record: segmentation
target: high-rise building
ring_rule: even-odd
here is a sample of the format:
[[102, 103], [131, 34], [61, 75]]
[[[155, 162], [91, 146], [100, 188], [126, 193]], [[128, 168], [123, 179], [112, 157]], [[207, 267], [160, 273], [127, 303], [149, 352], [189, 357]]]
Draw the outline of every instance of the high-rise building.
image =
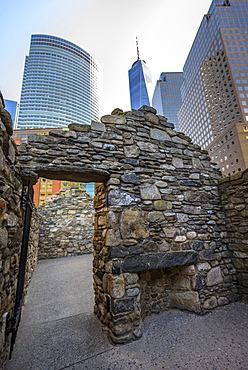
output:
[[6, 99], [4, 100], [5, 104], [5, 109], [10, 113], [12, 120], [12, 127], [15, 128], [17, 124], [17, 120], [18, 116], [19, 105], [17, 101], [9, 100]]
[[137, 52], [137, 60], [133, 64], [131, 68], [128, 72], [129, 78], [129, 87], [130, 93], [131, 109], [138, 109], [144, 105], [150, 106], [152, 94], [152, 79], [150, 70], [147, 66], [145, 61], [140, 59], [137, 39], [136, 38]]
[[152, 106], [156, 109], [158, 114], [165, 116], [168, 120], [170, 122], [174, 124], [176, 129], [178, 129], [178, 112], [180, 108], [182, 102], [181, 93], [181, 88], [183, 80], [183, 72], [162, 72], [160, 77], [156, 84], [153, 96], [152, 102]]
[[97, 61], [87, 52], [73, 43], [58, 37], [40, 34], [31, 35], [31, 41], [29, 54], [26, 58], [25, 62], [18, 123], [18, 129], [23, 128], [66, 127], [71, 123], [88, 124], [93, 120], [99, 119], [100, 115], [102, 76], [101, 68]]
[[204, 16], [188, 56], [183, 69], [184, 77], [182, 88], [182, 105], [179, 111], [179, 118], [180, 130], [190, 136], [194, 142], [208, 150], [213, 161], [218, 163], [224, 175], [229, 175], [248, 167], [248, 1], [228, 0], [213, 0], [208, 13]]

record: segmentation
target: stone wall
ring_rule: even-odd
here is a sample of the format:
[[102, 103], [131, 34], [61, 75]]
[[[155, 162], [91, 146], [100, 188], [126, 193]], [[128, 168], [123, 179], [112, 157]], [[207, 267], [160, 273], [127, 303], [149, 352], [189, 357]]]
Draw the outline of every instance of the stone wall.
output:
[[71, 124], [68, 131], [60, 130], [51, 130], [49, 135], [35, 136], [31, 137], [29, 143], [21, 146], [19, 159], [24, 166], [25, 174], [34, 174], [53, 179], [75, 181], [92, 181], [102, 183], [98, 188], [95, 201], [96, 213], [94, 244], [94, 263], [95, 311], [102, 322], [108, 326], [110, 338], [116, 343], [122, 343], [139, 338], [142, 334], [144, 313], [154, 312], [167, 307], [177, 307], [203, 313], [211, 309], [234, 301], [238, 299], [234, 268], [231, 262], [224, 214], [221, 207], [218, 185], [220, 174], [218, 167], [211, 162], [207, 152], [191, 142], [190, 138], [174, 130], [172, 124], [168, 123], [165, 117], [156, 115], [155, 109], [145, 106], [136, 111], [126, 112], [117, 109], [110, 115], [102, 117], [101, 122], [92, 122], [91, 126]]
[[93, 271], [94, 284], [95, 298], [95, 303], [94, 310], [96, 314], [101, 320], [103, 324], [108, 325], [111, 319], [110, 314], [106, 309], [106, 297], [103, 284], [103, 271], [108, 270], [107, 263], [108, 265], [108, 250], [105, 246], [105, 239], [107, 231], [107, 224], [108, 210], [106, 202], [106, 188], [104, 184], [98, 184], [95, 187], [95, 196], [94, 198], [95, 216], [94, 248]]
[[230, 177], [220, 179], [220, 188], [222, 203], [225, 211], [227, 231], [228, 240], [229, 244], [229, 248], [232, 253], [232, 260], [237, 272], [238, 286], [240, 298], [243, 302], [248, 303], [248, 168], [246, 171], [238, 173]]
[[[28, 144], [19, 145], [19, 156], [16, 160], [17, 148], [10, 138], [9, 115], [0, 107], [1, 120], [0, 143], [0, 224], [1, 241], [0, 250], [2, 263], [0, 267], [1, 287], [1, 318], [5, 312], [13, 313], [23, 221], [23, 210], [20, 205], [20, 197], [24, 184], [29, 180], [35, 183], [38, 176], [51, 179], [98, 183], [94, 200], [95, 213], [94, 234], [94, 259], [93, 264], [95, 299], [95, 312], [104, 325], [108, 327], [110, 339], [115, 343], [123, 343], [141, 337], [143, 329], [143, 319], [145, 315], [173, 307], [204, 313], [218, 306], [222, 306], [238, 299], [237, 276], [241, 299], [247, 302], [247, 182], [247, 172], [219, 181], [221, 175], [217, 166], [210, 162], [207, 152], [191, 142], [190, 138], [175, 130], [165, 117], [157, 115], [155, 109], [144, 106], [137, 111], [125, 112], [117, 109], [110, 115], [102, 117], [101, 122], [92, 122], [91, 126], [71, 124], [68, 131], [52, 129], [48, 135], [33, 135]], [[26, 289], [37, 259], [38, 229], [39, 221], [34, 217], [39, 217], [34, 213], [30, 244]], [[2, 334], [0, 342], [2, 358], [6, 353], [7, 344]], [[81, 223], [82, 209], [78, 212], [74, 209]], [[1, 320], [1, 333], [3, 333], [4, 319]], [[44, 207], [50, 218], [49, 208]], [[233, 266], [232, 258], [238, 273]]]
[[41, 218], [39, 213], [38, 210], [34, 204], [34, 208], [32, 214], [30, 230], [28, 249], [27, 261], [26, 262], [25, 285], [24, 289], [25, 293], [25, 297], [24, 304], [25, 304], [27, 296], [29, 286], [33, 273], [38, 261], [39, 244], [39, 240], [40, 226]]
[[[10, 136], [12, 133], [12, 126], [10, 114], [3, 107], [2, 101], [0, 98], [0, 369], [8, 355], [10, 340], [10, 335], [5, 338], [6, 317], [7, 313], [13, 318], [14, 311], [20, 252], [21, 247], [23, 224], [24, 210], [21, 206], [20, 198], [23, 190], [23, 185], [21, 175], [21, 167], [17, 159], [18, 154], [16, 145], [14, 141]], [[38, 224], [35, 219], [34, 215], [33, 227], [34, 233], [31, 232], [29, 251], [29, 259], [27, 264], [25, 286], [25, 294], [27, 291], [29, 282], [31, 278], [37, 259], [38, 235]]]
[[16, 160], [17, 150], [15, 143], [10, 137], [11, 131], [11, 117], [9, 121], [8, 113], [3, 107], [0, 101], [0, 357], [0, 364], [4, 361], [9, 344], [9, 340], [5, 341], [4, 331], [5, 325], [5, 319], [4, 315], [9, 312], [13, 316], [13, 311], [15, 299], [15, 293], [18, 270], [20, 245], [22, 232], [22, 211], [20, 205], [20, 197], [22, 190], [22, 184], [20, 174], [20, 166]]
[[39, 259], [53, 258], [87, 253], [91, 253], [93, 249], [94, 219], [94, 212], [93, 199], [90, 195], [76, 187], [72, 187], [71, 189], [63, 189], [56, 195], [39, 207], [39, 211], [41, 219], [39, 246]]

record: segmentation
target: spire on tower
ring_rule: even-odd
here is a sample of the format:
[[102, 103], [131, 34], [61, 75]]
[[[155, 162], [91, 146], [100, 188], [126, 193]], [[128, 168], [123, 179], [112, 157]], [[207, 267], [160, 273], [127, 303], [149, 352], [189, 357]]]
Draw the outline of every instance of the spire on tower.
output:
[[137, 55], [137, 60], [140, 60], [139, 53], [138, 40], [137, 35], [136, 37], [136, 41]]

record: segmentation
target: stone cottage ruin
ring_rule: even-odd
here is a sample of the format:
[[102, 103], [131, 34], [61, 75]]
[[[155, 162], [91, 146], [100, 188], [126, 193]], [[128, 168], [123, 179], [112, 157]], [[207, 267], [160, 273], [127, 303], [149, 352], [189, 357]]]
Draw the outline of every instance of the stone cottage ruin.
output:
[[79, 180], [89, 182], [94, 181], [99, 183], [95, 198], [96, 219], [95, 223], [93, 272], [96, 301], [95, 312], [103, 323], [109, 327], [111, 339], [116, 343], [121, 343], [140, 337], [142, 333], [142, 319], [147, 312], [156, 312], [165, 307], [175, 307], [192, 310], [199, 313], [237, 299], [237, 288], [233, 285], [234, 271], [227, 250], [227, 238], [224, 216], [221, 210], [218, 189], [219, 169], [211, 163], [208, 154], [192, 143], [190, 138], [173, 130], [173, 126], [163, 117], [158, 116], [153, 108], [143, 107], [142, 109], [124, 114], [120, 110], [109, 116], [102, 117], [101, 123], [93, 122], [91, 126], [83, 125], [69, 125], [69, 131], [51, 130], [49, 136], [35, 136], [30, 139], [28, 145], [21, 146], [19, 159], [27, 175], [35, 173], [39, 176], [55, 179]]
[[[243, 186], [242, 209], [236, 218], [236, 227], [247, 225], [248, 194], [247, 189], [247, 173], [240, 175], [241, 182], [225, 182], [220, 190], [219, 185], [220, 173], [217, 165], [211, 163], [208, 153], [193, 143], [190, 138], [174, 130], [173, 125], [164, 117], [157, 115], [155, 108], [145, 107], [125, 113], [118, 109], [101, 118], [101, 122], [92, 122], [91, 126], [74, 124], [69, 125], [69, 131], [61, 130], [51, 130], [49, 135], [33, 135], [27, 144], [22, 144], [19, 148], [18, 163], [22, 165], [21, 176], [24, 184], [30, 181], [34, 183], [39, 176], [51, 179], [97, 183], [94, 201], [95, 213], [93, 265], [95, 300], [95, 313], [108, 330], [112, 343], [125, 343], [140, 337], [143, 331], [143, 322], [145, 315], [173, 307], [204, 313], [214, 308], [238, 300], [239, 296], [236, 271], [233, 264], [230, 238], [226, 220], [225, 209], [221, 202], [221, 198], [229, 199], [228, 186]], [[245, 282], [247, 278], [247, 233], [237, 242], [240, 254], [236, 254], [236, 258], [244, 263], [241, 273]], [[248, 292], [244, 282], [242, 290]]]

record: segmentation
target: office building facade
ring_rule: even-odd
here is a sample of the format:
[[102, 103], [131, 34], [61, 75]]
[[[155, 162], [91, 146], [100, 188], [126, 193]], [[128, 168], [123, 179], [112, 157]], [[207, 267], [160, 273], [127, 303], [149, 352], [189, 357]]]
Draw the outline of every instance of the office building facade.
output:
[[16, 127], [17, 123], [18, 113], [19, 109], [19, 105], [17, 101], [10, 100], [4, 99], [5, 105], [5, 109], [10, 113], [12, 120], [12, 128], [14, 129]]
[[133, 64], [131, 68], [128, 72], [129, 80], [129, 87], [130, 95], [131, 109], [138, 109], [144, 105], [150, 106], [151, 102], [152, 84], [152, 79], [150, 70], [147, 66], [145, 61], [143, 61], [138, 58]]
[[69, 123], [90, 124], [92, 120], [97, 120], [100, 116], [102, 93], [102, 71], [101, 67], [95, 59], [88, 53], [78, 46], [66, 40], [50, 35], [35, 34], [31, 36], [31, 41], [29, 53], [25, 61], [18, 122], [17, 129], [32, 128], [55, 127], [67, 127]]
[[204, 16], [183, 69], [184, 77], [182, 88], [182, 105], [179, 111], [179, 129], [188, 135], [203, 148], [208, 150], [213, 162], [218, 163], [224, 176], [243, 170], [248, 167], [248, 1], [228, 0], [213, 0], [208, 13]]
[[183, 72], [162, 72], [160, 77], [156, 84], [153, 96], [152, 102], [152, 106], [156, 109], [158, 114], [165, 116], [168, 120], [170, 122], [174, 124], [176, 129], [180, 128], [179, 127], [178, 122], [178, 112], [181, 106], [182, 101], [181, 94], [181, 88], [183, 80]]

